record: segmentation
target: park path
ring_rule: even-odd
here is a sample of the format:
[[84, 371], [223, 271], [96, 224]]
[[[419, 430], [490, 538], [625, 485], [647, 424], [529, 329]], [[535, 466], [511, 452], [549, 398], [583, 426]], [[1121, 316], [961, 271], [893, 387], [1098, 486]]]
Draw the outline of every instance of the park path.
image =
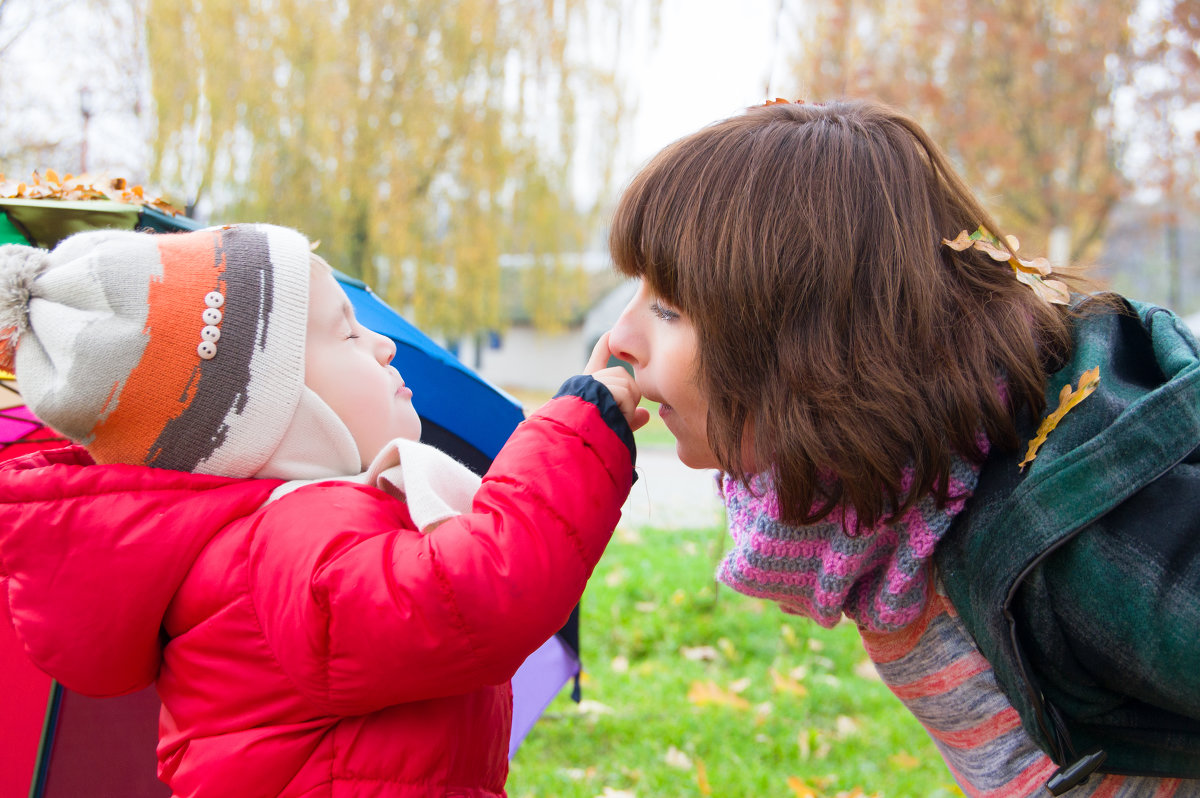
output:
[[724, 508], [716, 493], [715, 479], [716, 471], [690, 469], [679, 462], [675, 455], [674, 447], [640, 447], [637, 454], [637, 472], [639, 476], [623, 508], [621, 525], [632, 530], [647, 526], [662, 529], [706, 528], [725, 525]]

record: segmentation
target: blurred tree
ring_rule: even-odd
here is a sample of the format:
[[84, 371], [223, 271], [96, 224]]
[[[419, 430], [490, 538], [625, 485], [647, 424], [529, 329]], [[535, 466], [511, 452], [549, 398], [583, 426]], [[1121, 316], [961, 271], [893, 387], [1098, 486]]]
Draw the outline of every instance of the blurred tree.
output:
[[1119, 139], [1114, 117], [1114, 83], [1132, 58], [1130, 17], [1138, 0], [1014, 0], [1006, 2], [991, 0], [792, 0], [784, 4], [780, 24], [795, 22], [797, 50], [792, 66], [798, 96], [816, 101], [843, 96], [871, 96], [893, 105], [917, 119], [948, 153], [1007, 230], [1021, 238], [1025, 252], [1046, 252], [1075, 262], [1091, 255], [1101, 240], [1109, 210], [1128, 189], [1119, 165]]
[[148, 95], [143, 29], [146, 0], [0, 0], [0, 170], [11, 177], [26, 178], [36, 169], [78, 174], [84, 166], [90, 171], [105, 171], [141, 184], [145, 177]]
[[616, 127], [626, 110], [613, 70], [604, 66], [620, 44], [622, 14], [653, 4], [644, 0], [248, 0], [149, 0], [149, 58], [159, 126], [153, 163], [168, 194], [184, 193], [190, 206], [207, 199], [217, 217], [276, 221], [296, 227], [317, 240], [335, 266], [365, 279], [422, 326], [452, 338], [501, 326], [498, 262], [502, 253], [532, 253], [539, 323], [560, 323], [577, 289], [578, 275], [565, 256], [583, 249], [594, 228], [596, 201], [577, 202], [573, 189], [578, 171], [585, 170], [603, 198], [616, 144]]
[[1130, 141], [1128, 168], [1138, 174], [1138, 182], [1155, 204], [1157, 212], [1149, 221], [1161, 227], [1167, 280], [1166, 303], [1174, 309], [1184, 307], [1184, 279], [1183, 230], [1186, 218], [1194, 218], [1200, 206], [1200, 122], [1194, 112], [1200, 102], [1200, 0], [1166, 0], [1144, 6], [1135, 22], [1140, 35], [1135, 38], [1136, 68], [1128, 77], [1131, 116], [1138, 122], [1129, 132]]

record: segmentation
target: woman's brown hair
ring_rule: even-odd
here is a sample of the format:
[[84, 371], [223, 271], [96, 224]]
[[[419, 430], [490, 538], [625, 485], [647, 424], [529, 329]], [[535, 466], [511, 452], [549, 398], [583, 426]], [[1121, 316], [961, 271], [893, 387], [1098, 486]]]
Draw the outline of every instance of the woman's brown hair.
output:
[[854, 509], [859, 525], [872, 527], [932, 492], [942, 505], [948, 498], [950, 464], [955, 454], [982, 460], [981, 434], [1007, 450], [1018, 446], [1013, 408], [1043, 409], [1047, 362], [1067, 353], [1070, 327], [1065, 312], [1045, 304], [1015, 278], [1011, 267], [974, 249], [958, 252], [940, 243], [983, 225], [995, 234], [999, 229], [927, 134], [913, 121], [890, 108], [862, 101], [825, 104], [771, 104], [713, 124], [664, 148], [632, 181], [617, 205], [610, 233], [611, 254], [620, 272], [645, 279], [653, 292], [684, 313], [696, 327], [699, 349], [697, 381], [709, 400], [708, 438], [719, 464], [732, 477], [748, 482], [743, 435], [750, 432], [755, 468], [771, 471], [784, 521], [811, 524], [840, 506]]

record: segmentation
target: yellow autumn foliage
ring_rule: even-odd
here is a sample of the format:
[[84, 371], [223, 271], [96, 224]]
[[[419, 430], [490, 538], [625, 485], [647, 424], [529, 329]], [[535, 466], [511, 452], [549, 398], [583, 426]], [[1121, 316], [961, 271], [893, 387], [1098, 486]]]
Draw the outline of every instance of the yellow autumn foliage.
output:
[[[551, 327], [574, 309], [583, 286], [578, 265], [564, 255], [584, 250], [598, 223], [598, 204], [579, 207], [573, 193], [576, 174], [588, 173], [604, 199], [626, 109], [615, 67], [623, 15], [658, 4], [619, 0], [337, 0], [148, 0], [148, 52], [158, 132], [154, 140], [154, 180], [191, 204], [206, 200], [216, 221], [251, 220], [288, 224], [323, 242], [322, 252], [337, 268], [364, 279], [421, 326], [452, 338], [504, 326], [499, 263], [502, 254], [519, 253], [531, 259], [528, 305], [534, 323]], [[585, 162], [577, 166], [584, 118], [594, 127], [603, 119], [600, 135], [589, 129]]]

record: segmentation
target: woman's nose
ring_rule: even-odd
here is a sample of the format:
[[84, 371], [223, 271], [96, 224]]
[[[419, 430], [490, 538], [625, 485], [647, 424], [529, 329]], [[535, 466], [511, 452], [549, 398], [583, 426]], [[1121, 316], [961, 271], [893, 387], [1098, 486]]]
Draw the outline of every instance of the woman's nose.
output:
[[637, 328], [634, 312], [635, 298], [623, 311], [610, 331], [609, 344], [610, 351], [618, 358], [637, 368], [641, 367], [644, 363], [645, 353], [644, 337]]

